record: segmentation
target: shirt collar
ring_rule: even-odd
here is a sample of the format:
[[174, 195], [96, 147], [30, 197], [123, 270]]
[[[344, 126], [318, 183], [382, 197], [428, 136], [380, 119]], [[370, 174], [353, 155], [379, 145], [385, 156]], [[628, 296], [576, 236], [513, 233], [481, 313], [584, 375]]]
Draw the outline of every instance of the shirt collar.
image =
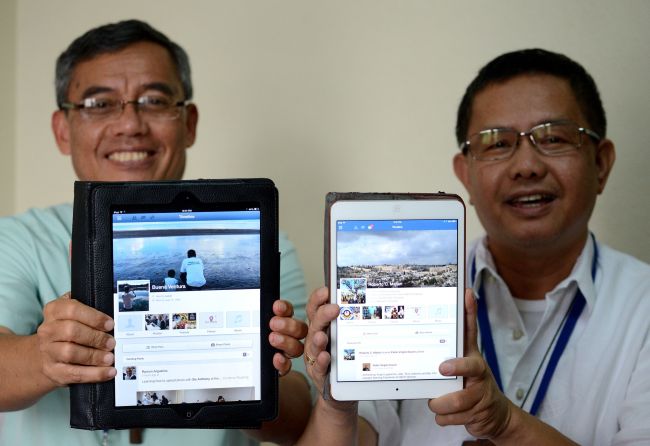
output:
[[[582, 292], [589, 308], [593, 307], [596, 297], [596, 291], [595, 282], [592, 278], [592, 268], [593, 258], [595, 254], [595, 237], [590, 233], [586, 243], [570, 274], [563, 280], [551, 291], [546, 296], [551, 296], [568, 288], [575, 282]], [[493, 258], [487, 246], [487, 236], [485, 236], [474, 243], [474, 255], [469, 258], [469, 281], [474, 291], [475, 296], [479, 297], [478, 292], [484, 277], [483, 270], [487, 270], [487, 274], [502, 280], [499, 275]], [[472, 262], [475, 262], [475, 272], [474, 277], [470, 277], [474, 271], [471, 269]]]

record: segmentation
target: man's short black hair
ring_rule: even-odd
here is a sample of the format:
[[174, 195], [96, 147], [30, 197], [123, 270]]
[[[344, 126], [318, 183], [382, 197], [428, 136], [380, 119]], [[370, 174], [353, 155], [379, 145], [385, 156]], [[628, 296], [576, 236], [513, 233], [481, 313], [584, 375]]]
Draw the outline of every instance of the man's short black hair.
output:
[[196, 253], [195, 250], [191, 249], [189, 250], [188, 250], [187, 254], [188, 258], [192, 257], [196, 257]]
[[474, 99], [476, 95], [491, 84], [504, 82], [521, 75], [537, 74], [550, 75], [566, 80], [570, 86], [581, 110], [588, 122], [590, 128], [603, 138], [606, 134], [606, 118], [605, 113], [596, 84], [590, 74], [579, 64], [565, 55], [541, 49], [524, 49], [501, 55], [491, 61], [481, 69], [476, 77], [468, 86], [458, 108], [456, 128], [456, 136], [459, 146], [466, 140]]
[[175, 275], [176, 273], [174, 269], [169, 269], [168, 272], [167, 276], [171, 278], [175, 277]]
[[136, 43], [143, 42], [151, 42], [159, 45], [167, 50], [177, 70], [177, 73], [183, 88], [184, 100], [191, 100], [193, 94], [189, 58], [184, 49], [147, 23], [139, 20], [127, 20], [104, 25], [91, 29], [73, 41], [68, 47], [58, 58], [56, 63], [55, 84], [57, 105], [60, 109], [66, 101], [73, 70], [78, 64], [102, 54], [116, 52]]

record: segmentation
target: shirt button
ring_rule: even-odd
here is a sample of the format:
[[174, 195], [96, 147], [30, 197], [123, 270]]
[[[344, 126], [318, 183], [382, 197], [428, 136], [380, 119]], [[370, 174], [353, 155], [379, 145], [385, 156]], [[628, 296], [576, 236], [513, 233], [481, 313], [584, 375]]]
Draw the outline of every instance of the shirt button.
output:
[[524, 390], [522, 388], [518, 388], [516, 392], [516, 398], [519, 400], [523, 399], [524, 395]]
[[524, 335], [523, 331], [522, 330], [517, 328], [518, 329], [514, 329], [512, 333], [512, 336], [514, 340], [518, 340], [522, 338]]

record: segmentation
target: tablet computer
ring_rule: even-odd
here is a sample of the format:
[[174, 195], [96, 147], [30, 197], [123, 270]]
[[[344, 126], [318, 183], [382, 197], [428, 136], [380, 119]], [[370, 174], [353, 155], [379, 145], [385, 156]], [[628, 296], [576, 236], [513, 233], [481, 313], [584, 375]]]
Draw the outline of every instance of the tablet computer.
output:
[[461, 389], [463, 382], [462, 377], [444, 377], [438, 371], [440, 362], [463, 355], [463, 311], [465, 247], [465, 207], [459, 196], [443, 194], [332, 194], [327, 197], [326, 249], [331, 302], [340, 305], [340, 315], [331, 325], [331, 352], [330, 393], [335, 400], [365, 400], [430, 398]]
[[277, 407], [277, 375], [272, 365], [273, 350], [268, 342], [272, 303], [278, 297], [279, 281], [279, 259], [277, 235], [277, 192], [271, 180], [203, 180], [155, 183], [76, 183], [72, 256], [72, 296], [110, 315], [114, 320], [116, 378], [106, 383], [72, 386], [72, 426], [94, 429], [134, 427], [252, 427], [276, 416]]

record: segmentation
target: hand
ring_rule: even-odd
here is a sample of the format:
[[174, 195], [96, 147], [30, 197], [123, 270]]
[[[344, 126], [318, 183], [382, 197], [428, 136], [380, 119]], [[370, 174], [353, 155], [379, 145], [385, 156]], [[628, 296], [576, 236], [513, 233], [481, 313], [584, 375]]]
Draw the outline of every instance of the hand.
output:
[[56, 385], [61, 386], [73, 383], [83, 383], [102, 382], [112, 379], [116, 374], [115, 368], [111, 366], [114, 362], [114, 356], [111, 352], [115, 346], [115, 339], [106, 332], [113, 330], [114, 322], [109, 316], [76, 300], [70, 298], [70, 293], [66, 294], [46, 305], [43, 312], [44, 319], [37, 331], [38, 347], [40, 352], [42, 372]]
[[306, 309], [309, 322], [309, 326], [307, 336], [305, 343], [305, 353], [304, 358], [307, 372], [318, 391], [322, 396], [325, 380], [331, 359], [330, 355], [326, 350], [329, 340], [328, 336], [325, 331], [329, 326], [332, 320], [336, 319], [339, 313], [339, 307], [335, 304], [329, 304], [329, 293], [327, 287], [322, 287], [313, 291], [308, 301]]
[[307, 335], [307, 326], [305, 322], [297, 320], [293, 318], [293, 307], [290, 302], [282, 300], [276, 300], [273, 305], [273, 311], [275, 315], [271, 320], [269, 324], [272, 332], [269, 336], [269, 341], [272, 346], [282, 351], [275, 354], [273, 358], [274, 367], [278, 370], [280, 376], [286, 375], [291, 369], [291, 363], [290, 359], [296, 358], [303, 354], [303, 345], [301, 341]]
[[436, 421], [440, 426], [453, 425], [464, 425], [469, 433], [478, 438], [495, 438], [505, 431], [508, 426], [514, 406], [499, 389], [489, 367], [483, 358], [478, 348], [477, 339], [476, 304], [472, 291], [468, 289], [465, 294], [466, 319], [465, 346], [465, 357], [445, 361], [440, 366], [440, 373], [446, 376], [462, 376], [466, 379], [464, 389], [429, 401], [429, 407], [436, 415]]

